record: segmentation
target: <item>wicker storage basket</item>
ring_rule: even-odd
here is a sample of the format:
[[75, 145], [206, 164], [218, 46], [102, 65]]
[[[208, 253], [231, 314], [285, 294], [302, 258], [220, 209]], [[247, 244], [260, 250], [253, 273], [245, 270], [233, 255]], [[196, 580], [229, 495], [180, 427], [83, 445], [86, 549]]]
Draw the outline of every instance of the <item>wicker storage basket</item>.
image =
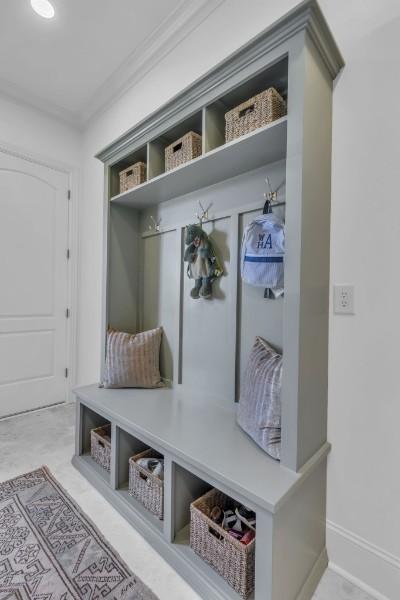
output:
[[202, 151], [202, 137], [198, 134], [192, 131], [191, 131], [165, 148], [165, 171], [171, 170], [201, 155]]
[[109, 472], [110, 471], [111, 451], [111, 423], [98, 428], [91, 430], [91, 456], [95, 461], [97, 463]]
[[134, 456], [129, 459], [129, 493], [142, 503], [146, 509], [155, 515], [161, 520], [163, 520], [164, 496], [164, 486], [162, 480], [137, 464], [137, 460], [143, 458], [164, 458], [153, 449], [148, 449]]
[[225, 128], [225, 133], [226, 143], [239, 137], [266, 125], [283, 116], [286, 114], [286, 103], [275, 88], [271, 87], [246, 101], [225, 114], [226, 127]]
[[137, 162], [129, 167], [119, 172], [120, 182], [120, 194], [132, 188], [145, 182], [146, 180], [146, 163], [142, 162]]
[[247, 545], [242, 544], [221, 527], [212, 521], [208, 516], [214, 506], [219, 506], [223, 511], [235, 504], [230, 498], [216, 489], [213, 489], [192, 503], [190, 507], [191, 516], [190, 529], [190, 546], [202, 559], [215, 569], [242, 598], [246, 598], [254, 591], [255, 571], [255, 538]]

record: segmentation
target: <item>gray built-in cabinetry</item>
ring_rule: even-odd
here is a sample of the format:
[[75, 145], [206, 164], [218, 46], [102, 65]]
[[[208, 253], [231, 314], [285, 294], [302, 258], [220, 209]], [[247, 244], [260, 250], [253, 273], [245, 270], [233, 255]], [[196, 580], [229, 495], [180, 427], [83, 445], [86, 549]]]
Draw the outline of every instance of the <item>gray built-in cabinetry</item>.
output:
[[[327, 563], [325, 542], [326, 463], [329, 446], [326, 439], [327, 401], [332, 92], [332, 83], [344, 63], [317, 3], [307, 0], [97, 155], [105, 164], [105, 201], [104, 296], [101, 363], [104, 363], [106, 326], [134, 332], [162, 325], [165, 330], [161, 354], [161, 371], [171, 387], [159, 390], [105, 390], [95, 385], [77, 389], [77, 444], [73, 463], [206, 600], [237, 599], [237, 594], [188, 547], [189, 503], [213, 485], [257, 512], [255, 600], [309, 600]], [[282, 428], [282, 463], [270, 459], [235, 423], [235, 406], [246, 361], [257, 333], [283, 351]], [[244, 226], [262, 210], [266, 174], [286, 207], [285, 299], [264, 300], [263, 290], [242, 284], [239, 272], [240, 239]], [[193, 222], [200, 203], [205, 207], [212, 203], [205, 229], [212, 234], [226, 273], [215, 285], [212, 301], [192, 300], [182, 258], [184, 225]], [[153, 517], [127, 493], [128, 458], [148, 445], [165, 455], [165, 521]], [[288, 114], [276, 122], [225, 145], [224, 140], [224, 113], [235, 105], [273, 84], [287, 98]], [[164, 147], [190, 129], [203, 135], [203, 155], [174, 171], [164, 173]], [[90, 459], [90, 429], [106, 422], [112, 423], [112, 462], [109, 476]], [[148, 164], [148, 182], [120, 195], [118, 172], [139, 159]], [[151, 216], [160, 221], [160, 231], [150, 230]]]

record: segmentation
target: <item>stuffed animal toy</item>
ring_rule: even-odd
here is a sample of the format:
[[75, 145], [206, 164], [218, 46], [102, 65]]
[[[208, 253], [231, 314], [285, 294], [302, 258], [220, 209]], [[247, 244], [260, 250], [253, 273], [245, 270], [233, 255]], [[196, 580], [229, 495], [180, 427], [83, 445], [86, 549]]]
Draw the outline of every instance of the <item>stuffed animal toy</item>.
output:
[[186, 226], [185, 243], [187, 247], [184, 254], [184, 261], [188, 263], [187, 272], [189, 278], [194, 279], [194, 286], [191, 291], [190, 294], [193, 299], [203, 298], [208, 299], [212, 297], [212, 283], [223, 274], [223, 270], [216, 256], [212, 242], [206, 232], [202, 229], [201, 225], [195, 224]]

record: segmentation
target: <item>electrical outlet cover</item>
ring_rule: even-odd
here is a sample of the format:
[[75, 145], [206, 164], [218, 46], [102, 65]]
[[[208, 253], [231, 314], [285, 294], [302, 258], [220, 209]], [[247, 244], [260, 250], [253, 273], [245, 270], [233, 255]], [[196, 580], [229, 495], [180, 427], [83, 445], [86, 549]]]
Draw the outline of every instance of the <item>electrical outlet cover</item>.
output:
[[348, 314], [352, 315], [355, 313], [354, 306], [354, 286], [350, 285], [334, 285], [334, 310], [335, 314]]

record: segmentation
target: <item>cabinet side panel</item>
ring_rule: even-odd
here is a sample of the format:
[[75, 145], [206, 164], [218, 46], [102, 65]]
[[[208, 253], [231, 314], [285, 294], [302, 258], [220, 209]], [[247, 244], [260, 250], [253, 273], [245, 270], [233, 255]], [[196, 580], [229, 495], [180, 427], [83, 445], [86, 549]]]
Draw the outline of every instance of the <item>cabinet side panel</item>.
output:
[[327, 426], [328, 361], [329, 299], [330, 253], [331, 155], [332, 131], [332, 83], [312, 46], [306, 45], [308, 56], [306, 78], [308, 83], [306, 87], [304, 152], [303, 165], [302, 250], [301, 284], [300, 365], [300, 381], [299, 400], [301, 407], [298, 417], [299, 442], [298, 449], [298, 467], [300, 468], [326, 442]]
[[282, 424], [283, 428], [282, 463], [297, 471], [326, 442], [328, 354], [330, 221], [332, 82], [311, 43], [307, 41], [306, 45], [300, 44], [297, 53], [295, 47], [289, 58], [289, 83], [287, 179], [286, 244], [284, 326], [284, 377], [282, 393]]
[[[309, 588], [308, 579], [313, 579], [315, 586], [317, 581], [312, 574], [315, 567], [325, 555], [326, 489], [326, 460], [323, 460], [320, 464], [305, 480], [301, 486], [274, 516], [273, 559], [272, 574], [273, 600], [298, 600], [300, 593], [305, 587]], [[311, 590], [311, 597], [314, 590]]]

